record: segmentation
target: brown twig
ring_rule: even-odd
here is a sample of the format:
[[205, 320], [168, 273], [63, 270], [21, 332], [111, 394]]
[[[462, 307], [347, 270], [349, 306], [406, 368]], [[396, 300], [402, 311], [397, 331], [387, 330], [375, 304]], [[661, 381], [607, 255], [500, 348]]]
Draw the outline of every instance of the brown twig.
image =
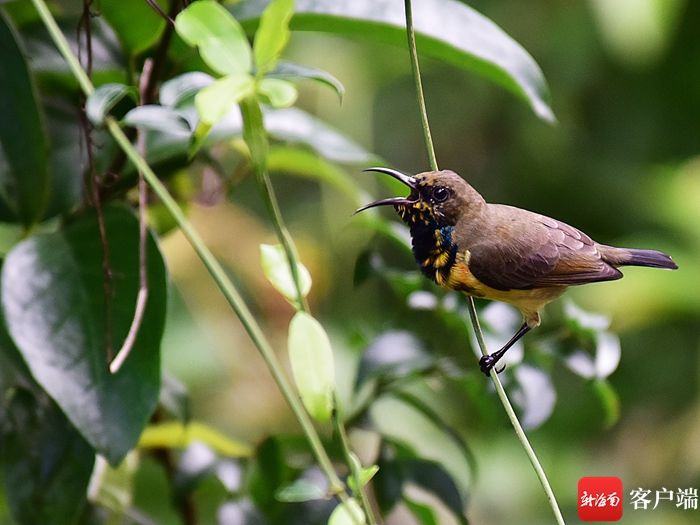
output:
[[[99, 183], [95, 168], [93, 152], [92, 127], [85, 112], [85, 104], [83, 99], [79, 117], [86, 150], [87, 166], [84, 177], [84, 185], [89, 205], [95, 208], [102, 254], [103, 292], [105, 304], [103, 312], [104, 332], [104, 342], [107, 362], [111, 361], [113, 357], [112, 300], [113, 296], [113, 274], [110, 263], [109, 248], [102, 204], [99, 192]], [[79, 48], [78, 59], [82, 60], [81, 48], [81, 35], [84, 35], [86, 52], [85, 56], [87, 76], [91, 75], [93, 61], [92, 48], [91, 18], [93, 14], [91, 10], [93, 0], [84, 0], [83, 11], [77, 29], [77, 39]]]
[[[168, 51], [174, 30], [174, 24], [167, 24], [163, 31], [159, 42], [152, 59], [153, 63], [150, 73], [145, 81], [145, 86], [142, 91], [141, 104], [152, 104], [156, 99], [157, 87], [165, 65]], [[109, 174], [118, 175], [122, 170], [126, 162], [126, 156], [120, 148], [115, 154], [106, 171]], [[172, 0], [168, 13], [166, 17], [171, 20], [180, 12], [180, 4], [178, 0]], [[135, 138], [135, 133], [131, 130], [127, 130], [127, 135], [131, 141]], [[102, 193], [108, 193], [114, 182], [109, 185], [101, 189]]]
[[172, 26], [174, 26], [174, 20], [169, 15], [164, 12], [155, 0], [145, 0], [151, 8]]
[[[148, 196], [148, 189], [142, 172], [138, 171], [138, 182], [139, 204], [138, 210], [139, 222], [139, 287], [134, 315], [128, 334], [122, 346], [114, 359], [110, 364], [110, 373], [116, 374], [130, 354], [142, 323], [148, 298], [147, 257], [147, 220], [146, 216]], [[141, 101], [143, 100], [148, 81], [152, 76], [153, 61], [149, 58], [144, 63], [139, 89]], [[137, 149], [142, 157], [145, 156], [145, 134], [142, 130], [137, 135]]]

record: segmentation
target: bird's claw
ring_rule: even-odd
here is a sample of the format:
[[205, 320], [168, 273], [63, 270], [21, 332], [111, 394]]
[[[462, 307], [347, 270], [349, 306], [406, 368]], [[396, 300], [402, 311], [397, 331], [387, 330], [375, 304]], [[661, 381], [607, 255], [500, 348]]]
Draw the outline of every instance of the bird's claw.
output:
[[[491, 371], [494, 367], [499, 359], [492, 354], [490, 355], [482, 356], [479, 361], [480, 370], [487, 376], [489, 376]], [[501, 368], [496, 370], [496, 373], [501, 373], [505, 368], [505, 364]]]

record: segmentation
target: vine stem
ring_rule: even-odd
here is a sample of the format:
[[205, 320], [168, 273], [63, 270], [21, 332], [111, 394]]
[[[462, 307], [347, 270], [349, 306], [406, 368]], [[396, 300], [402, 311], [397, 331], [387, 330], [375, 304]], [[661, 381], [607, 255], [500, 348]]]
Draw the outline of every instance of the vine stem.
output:
[[[509, 400], [495, 369], [491, 369], [490, 376], [494, 384], [496, 392], [515, 431], [517, 437], [522, 445], [547, 497], [556, 521], [560, 525], [566, 525], [553, 491], [546, 475]], [[429, 161], [432, 170], [437, 171], [438, 167], [427, 114], [416, 46], [412, 12], [411, 0], [404, 0], [406, 21], [407, 38], [421, 119], [422, 127]], [[468, 296], [468, 308], [472, 326], [482, 355], [488, 355], [488, 351], [478, 317], [473, 297]]]
[[[265, 130], [263, 116], [259, 102], [254, 95], [246, 98], [239, 103], [243, 124], [243, 137], [250, 151], [251, 160], [259, 186], [278, 239], [282, 245], [285, 252], [289, 269], [296, 289], [297, 300], [295, 305], [298, 310], [310, 313], [310, 309], [302, 289], [301, 280], [299, 272], [300, 262], [299, 256], [292, 238], [285, 224], [267, 169], [267, 159], [269, 146]], [[333, 410], [333, 421], [336, 428], [341, 437], [341, 447], [348, 467], [353, 474], [354, 467], [350, 457], [350, 451], [343, 424], [338, 418], [337, 410]], [[358, 484], [362, 505], [371, 525], [376, 525], [376, 520], [373, 516], [372, 511], [362, 487]], [[362, 525], [357, 516], [351, 512], [351, 519], [358, 525]]]
[[[114, 118], [108, 116], [105, 121], [107, 129], [137, 169], [142, 172], [144, 177], [151, 188], [171, 214], [182, 232], [203, 263], [218, 287], [238, 317], [255, 346], [261, 354], [280, 390], [299, 423], [320, 466], [330, 483], [330, 492], [346, 502], [350, 499], [344, 486], [334, 469], [332, 463], [308, 414], [304, 409], [284, 373], [281, 364], [256, 320], [223, 268], [207, 247], [198, 233], [187, 219], [179, 206], [144, 159], [137, 151]], [[31, 0], [57, 48], [68, 64], [86, 97], [93, 93], [94, 87], [76, 58], [64, 36], [50, 12], [44, 0]]]
[[357, 492], [359, 492], [361, 505], [363, 508], [368, 519], [369, 525], [377, 525], [378, 521], [374, 513], [361, 479], [361, 474], [351, 456], [351, 450], [345, 426], [337, 409], [333, 409], [332, 417], [333, 425], [340, 442], [345, 461], [349, 469], [349, 475], [353, 477]]
[[264, 126], [262, 111], [256, 96], [250, 96], [241, 101], [239, 105], [243, 122], [243, 137], [250, 151], [252, 165], [277, 237], [281, 244], [286, 256], [296, 291], [298, 306], [302, 311], [309, 313], [309, 307], [302, 289], [301, 280], [299, 269], [300, 259], [294, 242], [284, 222], [274, 190], [267, 169], [268, 142]]

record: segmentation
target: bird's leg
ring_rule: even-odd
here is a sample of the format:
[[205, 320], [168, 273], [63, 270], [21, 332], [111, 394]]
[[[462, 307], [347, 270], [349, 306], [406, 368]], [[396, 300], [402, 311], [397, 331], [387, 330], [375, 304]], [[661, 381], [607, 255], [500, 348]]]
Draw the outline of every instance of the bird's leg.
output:
[[[510, 348], [532, 328], [525, 322], [508, 342], [500, 349], [486, 356], [482, 356], [479, 361], [480, 369], [484, 374], [488, 376], [491, 370], [504, 355], [507, 351]], [[501, 370], [497, 370], [498, 374]]]

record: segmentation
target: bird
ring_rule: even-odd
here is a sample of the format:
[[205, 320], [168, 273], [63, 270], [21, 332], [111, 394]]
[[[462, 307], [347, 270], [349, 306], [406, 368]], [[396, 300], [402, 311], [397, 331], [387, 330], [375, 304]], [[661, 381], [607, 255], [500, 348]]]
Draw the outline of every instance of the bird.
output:
[[372, 167], [364, 170], [389, 175], [406, 185], [410, 190], [408, 197], [394, 197], [377, 200], [359, 208], [355, 213], [379, 206], [391, 205], [410, 229], [413, 254], [423, 274], [440, 286], [466, 293], [470, 296], [509, 303], [518, 309], [523, 317], [523, 323], [510, 340], [500, 349], [479, 359], [480, 370], [487, 376], [511, 346], [541, 322], [541, 312], [545, 305], [561, 296], [569, 286], [621, 279], [623, 275], [619, 266], [640, 266], [676, 270], [678, 266], [669, 255], [656, 250], [623, 248], [597, 243], [582, 231], [563, 222], [538, 213], [507, 205], [490, 203], [458, 174], [451, 170], [429, 171], [411, 176], [387, 167]]

